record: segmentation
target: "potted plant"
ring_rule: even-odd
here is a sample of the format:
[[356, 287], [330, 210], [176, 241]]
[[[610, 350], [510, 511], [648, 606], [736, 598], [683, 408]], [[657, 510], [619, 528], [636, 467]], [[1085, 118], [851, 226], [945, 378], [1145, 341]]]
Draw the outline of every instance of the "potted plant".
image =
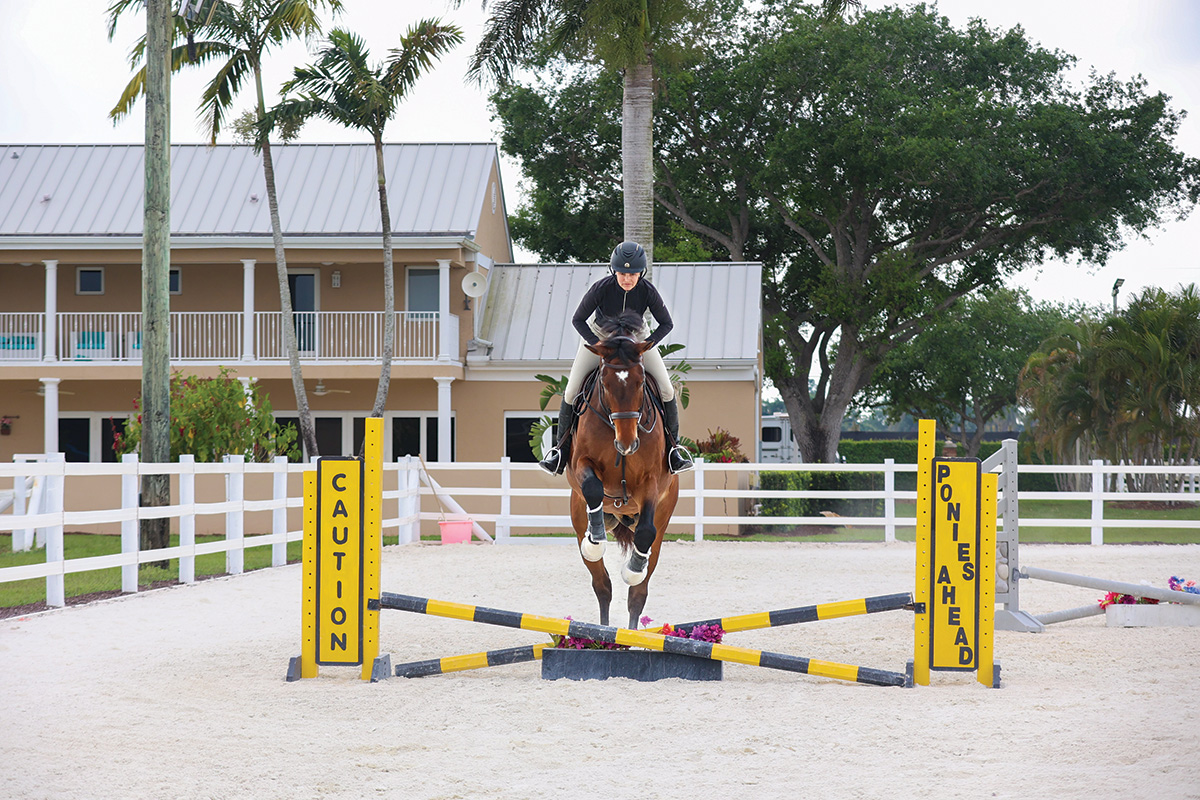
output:
[[[1107, 627], [1161, 627], [1200, 626], [1200, 605], [1189, 605], [1161, 602], [1157, 599], [1109, 591], [1099, 602], [1100, 607], [1105, 610]], [[1200, 594], [1200, 590], [1195, 581], [1172, 576], [1167, 583], [1171, 590], [1193, 594]]]

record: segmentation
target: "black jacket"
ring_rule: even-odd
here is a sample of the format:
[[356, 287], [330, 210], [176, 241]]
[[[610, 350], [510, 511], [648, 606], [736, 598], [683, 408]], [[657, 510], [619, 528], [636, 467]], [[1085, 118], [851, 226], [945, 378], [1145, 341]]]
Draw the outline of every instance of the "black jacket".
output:
[[668, 335], [673, 328], [673, 322], [657, 289], [644, 277], [640, 279], [633, 289], [627, 292], [620, 287], [615, 276], [610, 274], [598, 281], [590, 287], [577, 309], [572, 320], [573, 325], [588, 344], [595, 344], [600, 340], [588, 324], [593, 314], [598, 313], [597, 321], [602, 325], [604, 318], [616, 318], [624, 311], [633, 311], [643, 316], [648, 308], [659, 326], [651, 333], [649, 340], [657, 344]]

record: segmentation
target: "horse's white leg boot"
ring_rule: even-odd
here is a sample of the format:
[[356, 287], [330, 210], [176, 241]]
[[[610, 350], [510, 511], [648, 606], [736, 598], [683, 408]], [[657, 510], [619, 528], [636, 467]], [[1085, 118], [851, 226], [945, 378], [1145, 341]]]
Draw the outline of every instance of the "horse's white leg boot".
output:
[[594, 509], [588, 508], [589, 525], [587, 533], [580, 542], [580, 551], [583, 558], [590, 562], [600, 561], [604, 555], [607, 538], [603, 515], [603, 506], [601, 505]]
[[622, 569], [622, 578], [627, 585], [634, 586], [639, 584], [646, 579], [649, 553], [640, 553], [635, 547], [633, 554]]

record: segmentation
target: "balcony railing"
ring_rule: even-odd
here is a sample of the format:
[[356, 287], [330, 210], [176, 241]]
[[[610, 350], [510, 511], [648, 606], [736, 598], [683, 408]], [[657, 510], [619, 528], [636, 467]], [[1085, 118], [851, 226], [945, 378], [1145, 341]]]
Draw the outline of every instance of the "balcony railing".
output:
[[[245, 326], [246, 315], [240, 312], [171, 312], [170, 317], [170, 359], [175, 362], [204, 362], [279, 361], [287, 358], [280, 312], [255, 312], [251, 339], [247, 341]], [[93, 313], [66, 312], [55, 315], [53, 360], [76, 362], [141, 362], [142, 328], [140, 312], [115, 312]], [[302, 360], [343, 361], [377, 361], [382, 355], [384, 316], [382, 312], [296, 312], [295, 329]], [[440, 348], [441, 328], [437, 312], [397, 312], [394, 360], [434, 360], [442, 354], [458, 359], [457, 318], [452, 315], [446, 344]], [[0, 363], [47, 361], [44, 312], [4, 312], [0, 314]]]

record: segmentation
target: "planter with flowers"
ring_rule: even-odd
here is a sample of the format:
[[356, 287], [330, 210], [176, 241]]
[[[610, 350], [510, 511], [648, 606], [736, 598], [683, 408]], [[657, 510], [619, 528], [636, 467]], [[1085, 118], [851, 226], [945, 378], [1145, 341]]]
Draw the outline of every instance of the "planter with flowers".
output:
[[13, 420], [16, 418], [12, 416], [5, 415], [0, 417], [0, 435], [6, 436], [11, 434]]
[[[1111, 627], [1200, 627], [1200, 605], [1163, 603], [1155, 599], [1114, 592], [1109, 592], [1099, 603], [1106, 615], [1106, 626]], [[1195, 582], [1172, 576], [1168, 583], [1170, 589], [1191, 594], [1200, 594], [1200, 589]]]
[[[554, 647], [547, 647], [542, 654], [542, 679], [601, 680], [620, 677], [643, 681], [652, 681], [668, 678], [679, 678], [687, 680], [720, 681], [723, 675], [722, 662], [680, 654], [649, 650], [631, 649], [626, 646], [572, 637], [554, 635]], [[696, 626], [688, 631], [666, 625], [646, 631], [660, 634], [716, 643], [720, 642], [724, 632], [718, 624]], [[641, 619], [643, 626], [651, 621], [647, 616]]]

